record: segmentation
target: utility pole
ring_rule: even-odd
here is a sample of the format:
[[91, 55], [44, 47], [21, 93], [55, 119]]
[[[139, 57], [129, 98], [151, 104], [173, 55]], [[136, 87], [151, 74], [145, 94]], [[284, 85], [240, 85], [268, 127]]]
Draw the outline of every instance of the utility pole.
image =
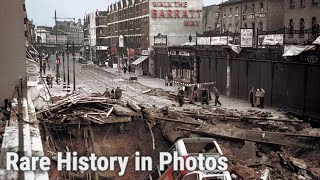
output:
[[73, 43], [73, 91], [77, 90], [76, 89], [76, 88], [75, 82], [76, 84], [75, 80], [76, 82], [75, 75], [75, 50], [74, 41]]
[[[71, 86], [70, 85], [70, 80], [69, 67], [69, 45], [67, 41], [67, 72], [68, 82], [68, 86], [67, 87]], [[69, 93], [69, 88], [68, 91]]]
[[55, 30], [56, 34], [55, 32], [56, 35], [55, 39], [56, 37], [56, 44], [55, 42], [56, 47], [56, 51], [58, 51], [57, 42], [57, 38], [58, 40], [57, 35], [57, 20], [56, 9], [55, 12]]

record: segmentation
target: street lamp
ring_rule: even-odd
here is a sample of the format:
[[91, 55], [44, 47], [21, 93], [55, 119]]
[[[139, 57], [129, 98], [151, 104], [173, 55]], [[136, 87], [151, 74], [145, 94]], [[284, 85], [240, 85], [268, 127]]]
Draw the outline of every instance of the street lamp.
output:
[[74, 92], [76, 88], [75, 83], [75, 50], [74, 41], [73, 44], [73, 90]]

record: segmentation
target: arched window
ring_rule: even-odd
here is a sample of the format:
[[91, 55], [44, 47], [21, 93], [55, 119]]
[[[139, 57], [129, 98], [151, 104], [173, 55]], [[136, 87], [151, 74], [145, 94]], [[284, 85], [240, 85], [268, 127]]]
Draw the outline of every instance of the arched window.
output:
[[232, 32], [232, 24], [230, 23], [228, 27], [228, 32]]
[[289, 21], [289, 25], [290, 35], [293, 35], [293, 31], [294, 27], [293, 19], [290, 19]]
[[252, 11], [254, 14], [255, 10], [255, 4], [253, 2], [252, 7]]
[[264, 10], [264, 3], [262, 1], [260, 4], [260, 11], [263, 12]]
[[304, 35], [305, 23], [303, 18], [301, 18], [300, 21], [300, 36], [303, 36]]
[[239, 9], [240, 8], [236, 7], [236, 15], [240, 14], [239, 13]]
[[290, 7], [294, 7], [294, 0], [290, 0]]
[[229, 17], [232, 16], [233, 12], [231, 7], [229, 10]]
[[246, 6], [248, 5], [245, 5], [244, 10], [244, 14], [247, 14], [248, 7]]
[[317, 21], [316, 17], [313, 17], [312, 20], [311, 24], [312, 23], [311, 25], [312, 29], [312, 35], [316, 35], [317, 33]]

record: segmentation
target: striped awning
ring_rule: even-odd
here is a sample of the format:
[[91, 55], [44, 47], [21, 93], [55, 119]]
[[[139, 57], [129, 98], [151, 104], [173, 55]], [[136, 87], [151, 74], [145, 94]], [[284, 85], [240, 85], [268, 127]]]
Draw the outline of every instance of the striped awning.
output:
[[148, 56], [142, 56], [140, 57], [131, 64], [133, 65], [137, 65], [141, 63], [147, 59], [148, 59]]

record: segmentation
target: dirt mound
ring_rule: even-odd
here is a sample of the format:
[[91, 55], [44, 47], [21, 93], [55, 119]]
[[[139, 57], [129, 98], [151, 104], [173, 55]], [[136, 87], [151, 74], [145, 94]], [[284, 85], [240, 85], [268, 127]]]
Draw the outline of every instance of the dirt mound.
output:
[[146, 90], [148, 91], [144, 93], [151, 96], [165, 96], [169, 95], [169, 93], [160, 88], [153, 88], [155, 89]]

